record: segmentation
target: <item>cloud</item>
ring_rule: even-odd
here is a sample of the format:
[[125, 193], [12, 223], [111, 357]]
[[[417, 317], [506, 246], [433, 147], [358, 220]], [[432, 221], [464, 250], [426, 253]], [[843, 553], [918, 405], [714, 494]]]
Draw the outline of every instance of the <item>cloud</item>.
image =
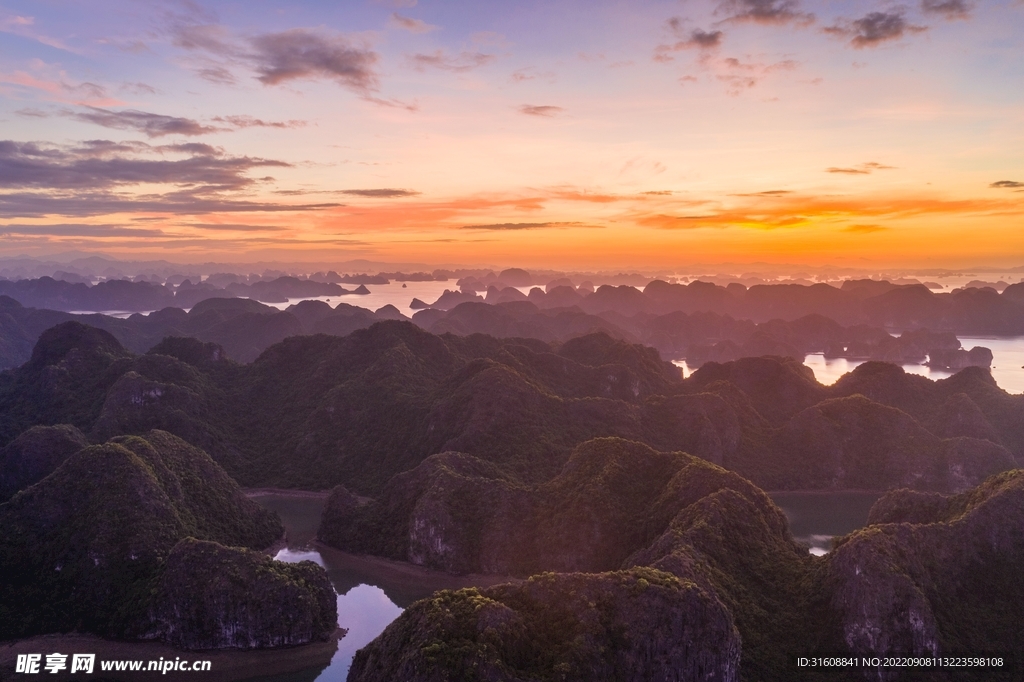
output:
[[0, 18], [0, 32], [12, 34], [27, 38], [48, 46], [68, 52], [77, 53], [77, 51], [71, 48], [61, 41], [57, 39], [41, 34], [34, 29], [35, 20], [32, 16], [6, 15]]
[[970, 3], [965, 0], [922, 0], [921, 7], [925, 13], [941, 15], [950, 20], [969, 18], [972, 7]]
[[211, 120], [221, 123], [225, 123], [236, 129], [241, 129], [253, 127], [262, 127], [277, 128], [281, 129], [305, 127], [308, 123], [307, 121], [294, 119], [283, 121], [267, 121], [247, 115], [233, 115], [231, 116], [215, 117]]
[[628, 218], [640, 226], [668, 230], [721, 229], [731, 228], [765, 230], [826, 227], [857, 233], [877, 231], [878, 224], [893, 220], [961, 216], [1020, 217], [1021, 211], [1020, 202], [1014, 199], [967, 200], [949, 200], [930, 197], [880, 194], [858, 197], [819, 196], [793, 193], [783, 196], [762, 197], [752, 196], [730, 205], [719, 206], [706, 201], [694, 211], [695, 202], [683, 202], [690, 210], [674, 214], [660, 207], [663, 212], [648, 213], [638, 209], [621, 219]]
[[266, 85], [276, 85], [289, 80], [315, 78], [330, 78], [359, 93], [365, 93], [376, 90], [378, 86], [377, 74], [372, 70], [379, 56], [371, 50], [355, 47], [343, 36], [302, 29], [291, 29], [285, 32], [265, 34], [254, 37], [250, 41], [255, 51], [253, 57], [259, 81]]
[[102, 157], [92, 153], [92, 149], [83, 150], [39, 145], [35, 143], [19, 143], [8, 140], [0, 142], [0, 188], [34, 188], [88, 190], [99, 190], [122, 186], [146, 184], [172, 184], [221, 189], [238, 189], [252, 185], [256, 181], [243, 174], [253, 169], [268, 167], [290, 167], [286, 162], [248, 157], [218, 157], [207, 155], [195, 155], [179, 160], [149, 159], [123, 154]]
[[402, 189], [380, 188], [382, 189], [357, 189], [339, 190], [337, 193], [348, 195], [373, 198], [399, 198], [419, 195], [420, 192]]
[[278, 226], [256, 225], [237, 223], [182, 223], [183, 226], [206, 230], [226, 231], [265, 232], [277, 232], [284, 231], [288, 228]]
[[1007, 180], [1002, 180], [994, 182], [989, 185], [990, 188], [1024, 188], [1024, 182], [1015, 181]]
[[417, 0], [374, 0], [374, 3], [377, 4], [397, 8], [409, 8], [417, 6]]
[[[62, 116], [112, 129], [134, 130], [143, 134], [152, 139], [169, 135], [197, 136], [254, 127], [278, 128], [282, 129], [304, 127], [308, 123], [302, 120], [270, 121], [244, 115], [215, 116], [210, 120], [223, 125], [219, 126], [206, 125], [196, 120], [182, 117], [176, 117], [135, 110], [114, 111], [95, 107], [86, 107], [87, 112], [61, 111]], [[39, 112], [38, 116], [45, 117], [45, 113]]]
[[519, 83], [534, 80], [544, 80], [550, 83], [554, 83], [556, 79], [556, 74], [552, 71], [540, 71], [531, 66], [514, 71], [510, 78], [512, 82]]
[[0, 234], [5, 236], [12, 235], [38, 235], [68, 237], [143, 237], [147, 238], [164, 235], [161, 230], [155, 229], [136, 228], [105, 224], [53, 224], [47, 225], [9, 224], [0, 226]]
[[[654, 61], [665, 62], [674, 60], [670, 53], [692, 49], [705, 50], [715, 49], [721, 45], [724, 34], [721, 30], [707, 31], [700, 29], [693, 29], [686, 39], [678, 41], [671, 45], [667, 44], [658, 45], [655, 49]], [[673, 20], [669, 19], [670, 26]]]
[[544, 117], [554, 117], [565, 111], [564, 108], [551, 105], [521, 105], [516, 109], [521, 113], [531, 116]]
[[390, 15], [388, 22], [389, 27], [408, 31], [414, 33], [420, 34], [429, 32], [438, 29], [438, 26], [432, 25], [418, 19], [403, 16], [395, 12]]
[[176, 25], [172, 28], [172, 42], [179, 47], [190, 50], [201, 50], [220, 55], [231, 56], [239, 53], [240, 47], [236, 45], [233, 37], [224, 27], [216, 24], [203, 24], [187, 23]]
[[822, 29], [827, 33], [842, 37], [849, 37], [851, 46], [858, 49], [875, 47], [882, 43], [902, 38], [907, 33], [916, 33], [926, 31], [927, 27], [912, 25], [906, 21], [902, 8], [888, 12], [872, 12], [859, 19], [852, 21], [841, 21], [835, 25]]
[[799, 11], [799, 3], [795, 0], [727, 0], [719, 6], [719, 12], [725, 13], [730, 21], [780, 25], [788, 23], [807, 24], [814, 22], [814, 15]]
[[196, 73], [210, 82], [229, 84], [236, 81], [228, 66], [241, 66], [255, 70], [257, 80], [266, 85], [277, 85], [293, 80], [329, 79], [367, 98], [379, 88], [378, 78], [375, 68], [380, 56], [366, 45], [359, 45], [343, 34], [317, 29], [296, 28], [274, 33], [266, 33], [239, 39], [218, 24], [180, 24], [171, 29], [173, 44], [188, 50], [205, 52], [220, 58], [222, 62], [203, 65]]
[[139, 82], [130, 83], [126, 82], [121, 84], [119, 90], [137, 95], [157, 94], [157, 90], [153, 87], [147, 84]]
[[35, 118], [48, 118], [50, 114], [43, 110], [35, 108], [23, 108], [15, 111], [14, 113], [20, 116]]
[[767, 76], [780, 71], [788, 71], [795, 70], [799, 64], [793, 60], [785, 60], [775, 63], [745, 62], [733, 57], [728, 57], [723, 59], [713, 60], [705, 60], [704, 64], [716, 72], [714, 77], [727, 85], [729, 94], [736, 95], [743, 91], [754, 87]]
[[597, 226], [586, 225], [579, 222], [539, 222], [535, 223], [501, 223], [491, 224], [469, 225], [463, 226], [459, 229], [472, 230], [509, 231], [555, 228], [586, 227], [592, 228]]
[[894, 169], [895, 167], [875, 162], [867, 162], [855, 167], [830, 167], [825, 170], [826, 173], [856, 175], [866, 175], [878, 170], [885, 170]]
[[316, 211], [344, 206], [336, 203], [302, 204], [286, 204], [234, 199], [227, 197], [186, 192], [143, 195], [91, 191], [78, 193], [46, 193], [38, 192], [0, 193], [0, 218], [38, 218], [56, 215], [63, 216], [84, 217], [136, 212], [158, 213], [195, 216], [217, 213], [249, 212], [301, 212]]
[[234, 75], [226, 68], [215, 66], [208, 66], [195, 70], [196, 74], [209, 82], [220, 85], [234, 85], [237, 81]]
[[112, 111], [95, 107], [85, 107], [89, 110], [85, 112], [66, 112], [62, 114], [69, 118], [95, 124], [106, 128], [124, 130], [134, 130], [152, 138], [170, 135], [198, 136], [222, 131], [224, 128], [203, 125], [194, 119], [157, 114], [135, 110]]
[[65, 71], [53, 72], [55, 68], [39, 63], [36, 69], [36, 75], [20, 71], [9, 74], [0, 72], [0, 82], [46, 93], [52, 100], [89, 106], [108, 106], [122, 104], [118, 100], [111, 98], [103, 86], [92, 82], [69, 83]]
[[456, 55], [450, 55], [439, 49], [429, 55], [420, 53], [410, 56], [409, 60], [414, 68], [419, 71], [423, 71], [430, 67], [453, 72], [466, 72], [496, 60], [494, 55], [478, 52], [463, 51]]
[[887, 230], [890, 228], [875, 224], [854, 224], [842, 229], [843, 232], [858, 234], [868, 234]]

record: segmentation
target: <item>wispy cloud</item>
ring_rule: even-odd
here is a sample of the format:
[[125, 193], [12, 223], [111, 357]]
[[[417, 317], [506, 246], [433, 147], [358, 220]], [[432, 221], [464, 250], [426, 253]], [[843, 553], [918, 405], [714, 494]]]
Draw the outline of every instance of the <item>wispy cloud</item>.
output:
[[64, 111], [66, 117], [112, 129], [127, 130], [134, 130], [152, 138], [170, 135], [198, 136], [222, 131], [225, 129], [212, 126], [204, 125], [193, 119], [163, 115], [135, 110], [114, 111], [95, 107], [86, 107], [87, 111], [81, 112]]
[[66, 237], [124, 237], [149, 238], [162, 236], [163, 232], [159, 229], [131, 227], [107, 224], [51, 224], [43, 225], [21, 224], [0, 225], [0, 235], [40, 235]]
[[0, 141], [0, 188], [30, 188], [96, 190], [144, 184], [166, 184], [187, 185], [194, 190], [199, 187], [215, 190], [235, 190], [252, 185], [256, 181], [244, 174], [253, 169], [269, 167], [290, 167], [286, 162], [250, 157], [229, 157], [198, 154], [176, 160], [143, 158], [127, 154], [123, 148], [104, 156], [97, 156], [95, 147], [75, 148], [8, 141]]
[[415, 196], [420, 194], [420, 192], [403, 189], [381, 188], [379, 189], [356, 189], [338, 190], [337, 193], [347, 195], [371, 198], [398, 198]]
[[516, 70], [511, 76], [512, 83], [520, 83], [535, 80], [544, 80], [551, 83], [555, 82], [555, 73], [551, 71], [539, 71], [533, 67], [527, 67], [525, 68]]
[[542, 117], [554, 117], [564, 112], [564, 108], [558, 106], [548, 105], [521, 105], [516, 109], [521, 113], [531, 116]]
[[395, 12], [390, 15], [388, 22], [389, 27], [408, 31], [414, 33], [420, 34], [429, 32], [437, 29], [440, 27], [429, 24], [421, 20], [404, 16]]
[[754, 87], [768, 76], [778, 72], [793, 71], [799, 66], [798, 62], [789, 59], [768, 63], [757, 61], [746, 61], [733, 57], [727, 57], [720, 59], [707, 59], [702, 62], [704, 66], [714, 72], [714, 78], [726, 85], [728, 94], [737, 95], [743, 91]]
[[261, 119], [246, 115], [233, 115], [229, 116], [217, 116], [210, 120], [220, 123], [224, 123], [236, 129], [241, 129], [253, 127], [262, 127], [284, 129], [305, 127], [309, 122], [297, 119], [292, 119], [285, 121], [270, 121]]
[[[694, 29], [683, 39], [670, 44], [660, 44], [655, 49], [654, 60], [664, 62], [673, 61], [672, 53], [693, 49], [708, 50], [721, 46], [724, 34], [721, 30], [707, 31], [700, 29]], [[672, 25], [672, 19], [668, 23]]]
[[339, 203], [290, 204], [240, 199], [215, 194], [209, 195], [185, 191], [160, 194], [137, 194], [91, 191], [74, 193], [54, 193], [30, 192], [0, 193], [0, 218], [40, 218], [53, 216], [82, 217], [101, 216], [134, 212], [198, 216], [217, 213], [296, 212], [318, 211], [341, 207]]
[[409, 56], [409, 61], [416, 70], [422, 71], [431, 68], [460, 73], [469, 71], [487, 64], [497, 59], [494, 55], [480, 52], [463, 51], [457, 54], [448, 54], [443, 50], [439, 49], [429, 54], [420, 53]]
[[827, 33], [840, 37], [849, 38], [849, 44], [853, 47], [858, 49], [875, 47], [886, 42], [898, 40], [908, 33], [917, 33], [926, 31], [927, 27], [910, 24], [906, 19], [902, 8], [885, 12], [880, 11], [872, 12], [859, 19], [851, 21], [847, 20], [841, 20], [834, 25], [823, 29]]
[[74, 53], [79, 52], [70, 47], [61, 40], [42, 34], [35, 29], [35, 18], [30, 16], [24, 16], [9, 14], [0, 15], [0, 32], [11, 34], [37, 41], [42, 44], [61, 50]]
[[940, 15], [950, 20], [969, 18], [973, 5], [965, 0], [922, 0], [921, 5], [922, 10], [926, 13]]
[[835, 174], [860, 175], [866, 175], [878, 170], [889, 170], [896, 167], [874, 162], [867, 162], [854, 167], [829, 167], [824, 172]]
[[1015, 181], [1007, 180], [1000, 180], [1002, 181], [997, 181], [990, 184], [989, 187], [994, 188], [1024, 188], [1024, 182]]
[[[198, 143], [152, 146], [143, 142], [86, 141], [75, 145], [58, 145], [0, 140], [0, 191], [0, 217], [89, 216], [129, 212], [148, 212], [199, 215], [214, 211], [304, 211], [341, 206], [337, 203], [295, 204], [255, 201], [246, 196], [247, 190], [274, 180], [269, 177], [252, 177], [251, 172], [271, 168], [288, 168], [291, 164], [271, 159], [229, 156], [218, 148]], [[182, 158], [165, 158], [177, 154]]]
[[243, 223], [184, 223], [180, 225], [197, 229], [218, 231], [241, 232], [279, 232], [284, 231], [288, 228], [277, 226], [247, 224]]
[[589, 225], [579, 222], [536, 222], [534, 223], [502, 223], [471, 225], [464, 225], [459, 229], [472, 230], [511, 231], [558, 228], [575, 228], [579, 227], [594, 228], [599, 228], [602, 226]]
[[[880, 232], [878, 221], [900, 220], [923, 217], [978, 216], [1020, 216], [1022, 212], [1019, 202], [1010, 199], [996, 200], [962, 200], [902, 195], [898, 196], [874, 195], [843, 197], [813, 196], [794, 193], [783, 196], [767, 197], [750, 196], [732, 205], [718, 206], [711, 202], [685, 204], [678, 212], [661, 211], [654, 213], [635, 211], [630, 219], [640, 226], [668, 230], [723, 229], [746, 229], [767, 230], [824, 227], [835, 228], [854, 233]], [[844, 225], [849, 220], [853, 225]]]
[[756, 23], [774, 25], [793, 23], [798, 24], [808, 24], [814, 22], [814, 15], [800, 10], [799, 2], [795, 0], [727, 0], [719, 6], [718, 13], [726, 15], [728, 21]]
[[63, 70], [44, 64], [35, 62], [36, 72], [16, 71], [12, 73], [0, 73], [0, 84], [6, 84], [43, 93], [45, 98], [56, 102], [71, 103], [86, 106], [115, 106], [123, 103], [117, 99], [110, 96], [104, 86], [91, 82], [73, 83]]

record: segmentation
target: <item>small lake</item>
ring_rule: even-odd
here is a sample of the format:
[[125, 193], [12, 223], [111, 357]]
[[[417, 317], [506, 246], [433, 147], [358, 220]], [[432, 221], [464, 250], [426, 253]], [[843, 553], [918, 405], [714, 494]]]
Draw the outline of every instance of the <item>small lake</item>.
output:
[[768, 494], [787, 516], [792, 534], [797, 541], [810, 547], [810, 553], [820, 557], [830, 551], [832, 538], [848, 534], [865, 526], [872, 506], [883, 494], [879, 492], [813, 492], [774, 492]]
[[426, 597], [438, 590], [498, 584], [509, 580], [499, 576], [455, 576], [423, 569], [407, 564], [348, 554], [313, 543], [327, 495], [282, 493], [250, 493], [253, 500], [278, 513], [286, 529], [287, 547], [278, 551], [274, 558], [285, 562], [314, 561], [325, 568], [338, 596], [338, 625], [349, 632], [340, 640], [338, 649], [329, 666], [284, 675], [252, 678], [248, 682], [345, 682], [354, 653], [374, 639], [413, 602]]

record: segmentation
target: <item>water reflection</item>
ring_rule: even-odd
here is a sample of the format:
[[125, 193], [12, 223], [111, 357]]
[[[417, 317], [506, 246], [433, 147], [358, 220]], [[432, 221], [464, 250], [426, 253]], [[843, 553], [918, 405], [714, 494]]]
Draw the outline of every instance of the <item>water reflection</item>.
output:
[[[346, 678], [355, 652], [377, 637], [390, 623], [402, 613], [403, 609], [395, 604], [380, 587], [361, 583], [348, 589], [337, 597], [338, 615], [338, 625], [347, 630], [329, 666], [321, 672], [315, 679], [321, 682], [343, 682]], [[319, 551], [283, 549], [276, 554], [275, 559], [287, 562], [312, 561], [330, 569]], [[276, 677], [273, 682], [285, 682]]]
[[313, 561], [325, 568], [338, 596], [338, 624], [349, 631], [341, 640], [329, 666], [312, 671], [315, 677], [276, 676], [249, 680], [245, 682], [301, 682], [314, 679], [320, 682], [340, 682], [346, 679], [354, 653], [374, 639], [413, 602], [426, 597], [438, 590], [498, 584], [509, 579], [499, 576], [454, 576], [401, 563], [349, 554], [315, 543], [315, 535], [326, 496], [314, 493], [264, 492], [249, 493], [254, 500], [279, 514], [286, 529], [287, 547], [276, 552], [275, 559], [288, 562]]
[[[1024, 337], [974, 337], [958, 336], [963, 348], [968, 350], [976, 346], [988, 347], [993, 353], [993, 364], [991, 368], [991, 375], [999, 387], [1011, 394], [1024, 394]], [[866, 361], [843, 358], [825, 358], [822, 352], [805, 355], [804, 365], [812, 369], [817, 381], [824, 385], [832, 385], [839, 379]], [[934, 369], [922, 364], [903, 364], [903, 368], [906, 373], [921, 375], [933, 380], [945, 379], [953, 375], [953, 371]], [[672, 360], [673, 364], [681, 369], [684, 378], [690, 376], [698, 367], [692, 367], [684, 360]]]

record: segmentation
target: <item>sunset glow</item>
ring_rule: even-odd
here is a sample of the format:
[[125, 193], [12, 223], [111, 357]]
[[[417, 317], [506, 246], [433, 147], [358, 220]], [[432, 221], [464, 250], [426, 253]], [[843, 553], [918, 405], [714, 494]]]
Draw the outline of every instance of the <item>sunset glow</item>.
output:
[[316, 260], [365, 258], [377, 261], [558, 267], [672, 267], [698, 263], [799, 263], [808, 265], [951, 267], [1020, 264], [1024, 241], [1024, 7], [1020, 2], [931, 1], [896, 7], [875, 2], [801, 3], [794, 0], [726, 0], [722, 2], [442, 2], [406, 0], [344, 2], [7, 2], [0, 6], [0, 227], [3, 255], [47, 255], [72, 250], [183, 261]]

